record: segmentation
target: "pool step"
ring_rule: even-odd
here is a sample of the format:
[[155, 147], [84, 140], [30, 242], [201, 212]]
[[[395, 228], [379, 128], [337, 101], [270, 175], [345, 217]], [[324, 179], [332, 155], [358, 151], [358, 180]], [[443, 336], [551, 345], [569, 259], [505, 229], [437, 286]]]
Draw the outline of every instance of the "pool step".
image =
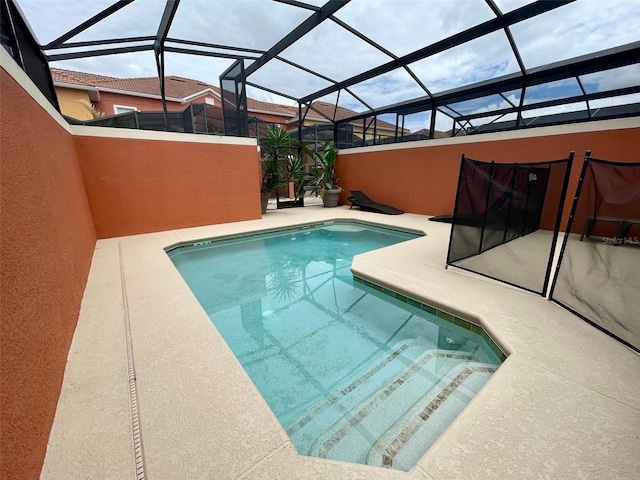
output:
[[[365, 438], [369, 447], [360, 454], [362, 464], [366, 459], [369, 448], [386, 429], [428, 391], [437, 385], [444, 374], [461, 362], [473, 362], [479, 360], [473, 355], [443, 350], [424, 350], [425, 345], [418, 341], [405, 341], [395, 346], [391, 353], [346, 385], [340, 386], [324, 399], [309, 408], [303, 413], [285, 424], [285, 428], [300, 454], [323, 456], [323, 451], [332, 450], [331, 442], [341, 443], [348, 430], [352, 429]], [[381, 415], [386, 418], [391, 418], [392, 422], [381, 430], [377, 427], [375, 433], [368, 431], [366, 425]], [[339, 457], [351, 461], [359, 461], [350, 456]], [[360, 422], [366, 417], [370, 417], [365, 423]], [[384, 406], [384, 411], [380, 410], [380, 406]], [[336, 431], [331, 435], [327, 434]]]
[[[318, 437], [310, 449], [309, 454], [318, 457], [362, 463], [366, 463], [371, 449], [385, 433], [404, 417], [406, 413], [422, 398], [430, 395], [433, 400], [441, 395], [439, 407], [450, 400], [450, 395], [443, 395], [442, 381], [429, 385], [425, 383], [422, 376], [415, 370], [410, 369], [403, 374], [359, 404]], [[450, 379], [455, 377], [474, 363], [466, 362], [453, 366], [444, 383], [448, 385]], [[375, 457], [370, 460], [380, 466], [392, 466], [394, 458], [390, 454], [391, 461], [382, 457], [379, 463]], [[418, 457], [426, 451], [429, 445], [425, 445]], [[462, 399], [465, 406], [469, 398]]]
[[482, 387], [498, 367], [490, 364], [466, 363], [454, 368], [429, 392], [421, 398], [380, 437], [370, 450], [366, 461], [368, 465], [379, 466], [407, 471], [415, 465], [428, 449], [446, 429], [467, 405], [469, 401]]
[[[387, 384], [389, 379], [408, 366], [428, 348], [432, 348], [432, 344], [427, 344], [422, 340], [412, 339], [399, 342], [390, 347], [388, 351], [382, 352], [368, 362], [368, 366], [355, 373], [335, 387], [329, 394], [309, 405], [300, 413], [289, 419], [281, 419], [283, 425], [290, 437], [296, 435], [306, 437], [307, 450], [315, 439], [316, 435], [309, 436], [306, 432], [313, 431], [323, 431], [364, 399], [383, 385]], [[299, 430], [305, 431], [298, 435]], [[322, 425], [315, 425], [320, 421]]]

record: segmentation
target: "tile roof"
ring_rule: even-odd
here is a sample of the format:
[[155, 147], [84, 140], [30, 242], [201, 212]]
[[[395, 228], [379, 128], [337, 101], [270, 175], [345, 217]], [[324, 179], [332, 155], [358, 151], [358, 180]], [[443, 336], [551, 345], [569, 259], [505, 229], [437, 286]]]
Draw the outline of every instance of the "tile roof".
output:
[[[52, 68], [51, 73], [54, 82], [61, 82], [86, 86], [92, 86], [98, 88], [105, 88], [149, 95], [160, 95], [160, 88], [158, 78], [154, 77], [120, 78]], [[210, 89], [219, 94], [219, 88], [197, 80], [175, 76], [165, 76], [165, 91], [167, 97], [182, 99], [205, 90]]]
[[[445, 138], [450, 137], [450, 133], [448, 132], [444, 132], [435, 130], [434, 133], [434, 138]], [[425, 128], [412, 133], [415, 135], [420, 134], [422, 135], [429, 136], [430, 130]]]
[[297, 116], [298, 108], [296, 107], [262, 101], [254, 99], [247, 97], [247, 106], [248, 110], [257, 110], [265, 112], [270, 112], [283, 115], [290, 116]]
[[[326, 115], [330, 118], [334, 118], [334, 110], [335, 112], [335, 120], [340, 120], [351, 117], [358, 114], [358, 112], [339, 106], [336, 109], [336, 105], [328, 102], [318, 101], [312, 102], [312, 107]], [[395, 130], [395, 125], [378, 119], [377, 124], [378, 128], [392, 129]], [[307, 118], [322, 120], [326, 121], [326, 118], [314, 111], [310, 109]], [[353, 123], [363, 123], [360, 121], [350, 122]]]
[[50, 68], [53, 81], [56, 82], [81, 85], [86, 86], [95, 86], [97, 82], [106, 81], [117, 80], [117, 78], [113, 77], [88, 73], [54, 68]]
[[[312, 101], [312, 107], [321, 112], [330, 118], [334, 118], [334, 110], [335, 112], [335, 119], [338, 120], [344, 119], [357, 114], [357, 112], [351, 110], [340, 106], [339, 105], [336, 109], [336, 105], [331, 103], [320, 101]], [[317, 113], [310, 109], [309, 115], [314, 114], [318, 118], [326, 119]]]
[[[158, 77], [139, 77], [137, 78], [129, 78], [108, 80], [99, 82], [95, 86], [129, 92], [133, 92], [152, 95], [160, 95], [160, 87]], [[219, 88], [213, 86], [196, 80], [173, 76], [165, 76], [165, 93], [167, 97], [182, 99], [203, 91], [209, 89], [219, 93]]]

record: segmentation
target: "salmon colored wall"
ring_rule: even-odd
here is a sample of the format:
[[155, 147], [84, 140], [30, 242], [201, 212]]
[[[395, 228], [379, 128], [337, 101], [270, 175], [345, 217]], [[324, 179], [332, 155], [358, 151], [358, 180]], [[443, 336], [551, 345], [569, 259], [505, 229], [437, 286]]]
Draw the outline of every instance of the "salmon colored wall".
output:
[[261, 218], [259, 183], [255, 181], [260, 175], [259, 155], [256, 146], [127, 139], [76, 136], [76, 144], [98, 237], [105, 238], [196, 226], [248, 220]]
[[275, 123], [280, 124], [282, 128], [297, 128], [297, 122], [293, 125], [287, 127], [286, 122], [292, 119], [291, 117], [282, 115], [268, 114], [262, 112], [258, 113], [250, 109], [249, 110], [249, 116], [253, 115], [258, 117], [262, 121], [267, 122], [271, 122]]
[[[134, 107], [141, 111], [162, 111], [162, 101], [158, 99], [141, 97], [100, 91], [100, 102], [93, 102], [97, 109], [105, 113], [106, 116], [115, 115], [114, 105]], [[187, 106], [177, 102], [167, 101], [167, 111], [182, 111]]]
[[[209, 105], [220, 107], [221, 107], [221, 102], [219, 98], [210, 93], [206, 93], [208, 94], [201, 95], [193, 98], [189, 100], [189, 103], [206, 103], [207, 98], [208, 99], [213, 100], [213, 103], [209, 103]], [[185, 108], [187, 104], [183, 104], [183, 108]]]
[[0, 232], [2, 247], [0, 255], [1, 352], [0, 479], [38, 479], [41, 469], [61, 387], [67, 356], [74, 331], [96, 240], [95, 232], [72, 136], [57, 123], [4, 69], [0, 69], [0, 89], [2, 93], [1, 123]]
[[336, 165], [337, 175], [342, 177], [341, 186], [343, 190], [341, 201], [347, 205], [348, 190], [361, 190], [375, 201], [392, 205], [411, 213], [430, 215], [452, 215], [461, 158], [463, 152], [467, 157], [484, 161], [494, 160], [498, 163], [517, 163], [537, 162], [566, 158], [572, 149], [576, 153], [568, 190], [569, 197], [565, 205], [563, 225], [566, 223], [582, 165], [585, 151], [592, 150], [592, 157], [615, 161], [628, 162], [640, 161], [640, 127], [627, 129], [571, 133], [539, 137], [484, 141], [459, 144], [412, 147], [408, 143], [404, 149], [349, 153], [349, 149], [339, 153]]
[[[599, 197], [597, 212], [598, 217], [611, 217], [619, 219], [640, 219], [640, 198], [630, 190], [618, 186], [620, 181], [640, 184], [640, 167], [635, 166], [630, 168], [613, 170], [609, 166], [598, 163], [591, 163], [585, 174], [586, 182], [582, 186], [580, 201], [575, 213], [573, 232], [584, 233], [587, 226], [587, 219], [593, 216], [597, 197]], [[590, 234], [603, 237], [614, 237], [619, 234], [618, 229], [620, 225], [616, 222], [599, 221], [593, 225]], [[594, 179], [598, 182], [596, 189], [592, 183]], [[631, 230], [638, 232], [638, 225]], [[640, 166], [640, 157], [638, 161]]]

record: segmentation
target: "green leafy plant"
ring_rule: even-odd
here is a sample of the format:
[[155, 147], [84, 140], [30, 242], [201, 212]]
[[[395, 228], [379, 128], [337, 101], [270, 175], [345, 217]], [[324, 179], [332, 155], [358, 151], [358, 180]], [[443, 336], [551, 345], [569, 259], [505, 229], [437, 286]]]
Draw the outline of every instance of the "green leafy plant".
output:
[[262, 164], [263, 172], [261, 193], [271, 193], [276, 189], [286, 185], [290, 182], [293, 182], [296, 199], [304, 195], [304, 185], [308, 177], [304, 167], [303, 157], [293, 150], [292, 145], [291, 132], [282, 129], [278, 127], [268, 126], [266, 130], [263, 147], [264, 154]]
[[81, 99], [77, 101], [77, 102], [82, 105], [85, 109], [87, 109], [94, 119], [99, 118], [105, 117], [105, 113], [98, 110], [93, 103], [92, 103], [85, 99]]
[[262, 164], [263, 171], [261, 193], [270, 193], [284, 184], [288, 181], [287, 167], [291, 153], [291, 133], [278, 127], [267, 126], [264, 144], [264, 152]]
[[294, 183], [294, 194], [296, 199], [305, 195], [304, 187], [305, 183], [309, 177], [305, 171], [304, 161], [301, 155], [297, 154], [291, 154], [288, 158], [286, 174], [287, 180]]
[[313, 193], [323, 196], [326, 190], [332, 190], [341, 189], [338, 185], [340, 178], [335, 178], [335, 166], [338, 150], [336, 146], [328, 140], [319, 151], [314, 151], [308, 146], [301, 142], [298, 143], [302, 149], [309, 157], [313, 159], [315, 164], [311, 171], [311, 184], [313, 188]]

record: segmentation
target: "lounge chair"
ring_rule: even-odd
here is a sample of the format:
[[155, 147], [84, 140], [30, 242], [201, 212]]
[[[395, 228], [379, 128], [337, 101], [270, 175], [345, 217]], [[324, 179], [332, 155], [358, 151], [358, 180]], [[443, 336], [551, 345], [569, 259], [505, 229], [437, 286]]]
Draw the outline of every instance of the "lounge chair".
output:
[[362, 191], [352, 190], [347, 199], [352, 203], [350, 210], [354, 205], [360, 207], [361, 210], [392, 215], [404, 214], [404, 211], [403, 211], [391, 206], [375, 202], [368, 197]]

